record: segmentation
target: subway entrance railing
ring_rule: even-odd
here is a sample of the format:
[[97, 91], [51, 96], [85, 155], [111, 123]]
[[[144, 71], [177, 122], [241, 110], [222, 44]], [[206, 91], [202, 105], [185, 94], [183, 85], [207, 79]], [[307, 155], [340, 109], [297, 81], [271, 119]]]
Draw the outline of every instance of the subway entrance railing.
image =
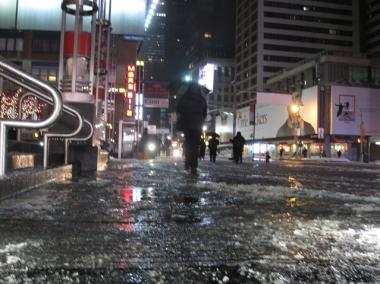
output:
[[[54, 137], [61, 138], [64, 142], [64, 156], [65, 163], [68, 163], [68, 146], [71, 141], [85, 141], [91, 138], [93, 134], [93, 129], [92, 125], [88, 120], [84, 119], [78, 111], [67, 105], [63, 104], [60, 93], [57, 89], [42, 81], [37, 79], [9, 63], [0, 56], [0, 74], [1, 84], [0, 92], [6, 84], [11, 90], [22, 89], [17, 93], [22, 95], [17, 100], [18, 102], [9, 113], [4, 113], [7, 106], [4, 104], [0, 106], [2, 112], [0, 118], [0, 178], [5, 176], [7, 167], [7, 152], [8, 130], [15, 127], [18, 131], [17, 140], [21, 140], [20, 129], [44, 129], [43, 140], [43, 166], [45, 170], [48, 166], [49, 160], [49, 139]], [[28, 120], [22, 119], [22, 103], [29, 95], [39, 99], [52, 107], [47, 116], [40, 120]], [[61, 117], [62, 112], [68, 114], [72, 117], [76, 118], [77, 124], [73, 131], [66, 133], [61, 133], [58, 131], [49, 131], [47, 129], [52, 127]], [[77, 137], [85, 125], [87, 125], [88, 134], [83, 137]], [[12, 99], [12, 91], [10, 95], [10, 101], [17, 101]]]

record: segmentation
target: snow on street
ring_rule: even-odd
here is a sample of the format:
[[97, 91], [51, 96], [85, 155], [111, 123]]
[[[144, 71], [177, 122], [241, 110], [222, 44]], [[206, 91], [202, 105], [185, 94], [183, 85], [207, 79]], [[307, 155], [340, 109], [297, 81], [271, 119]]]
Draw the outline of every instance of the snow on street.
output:
[[216, 164], [201, 160], [198, 177], [184, 172], [182, 160], [145, 160], [112, 161], [108, 170], [95, 176], [87, 176], [75, 182], [52, 183], [0, 202], [0, 283], [34, 283], [38, 282], [89, 283], [283, 283], [316, 282], [335, 283], [380, 282], [380, 166], [369, 164], [307, 161], [284, 161], [267, 164], [247, 160], [237, 165], [226, 159], [217, 160]]

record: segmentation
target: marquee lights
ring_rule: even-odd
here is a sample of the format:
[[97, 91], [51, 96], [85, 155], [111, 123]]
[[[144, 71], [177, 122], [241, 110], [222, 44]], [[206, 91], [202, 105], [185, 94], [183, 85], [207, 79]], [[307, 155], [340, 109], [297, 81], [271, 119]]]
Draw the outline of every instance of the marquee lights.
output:
[[14, 94], [6, 94], [3, 92], [0, 93], [0, 118], [13, 119], [18, 119], [20, 112], [22, 115], [22, 119], [34, 118], [32, 116], [38, 116], [42, 114], [47, 104], [41, 102], [36, 98], [32, 96], [28, 96], [23, 102], [20, 111], [19, 108], [19, 100], [22, 93], [22, 89], [18, 89]]
[[126, 77], [126, 87], [127, 91], [125, 95], [125, 99], [127, 103], [126, 115], [129, 119], [133, 117], [133, 113], [134, 101], [136, 87], [135, 86], [135, 79], [136, 67], [133, 65], [129, 65], [127, 66]]

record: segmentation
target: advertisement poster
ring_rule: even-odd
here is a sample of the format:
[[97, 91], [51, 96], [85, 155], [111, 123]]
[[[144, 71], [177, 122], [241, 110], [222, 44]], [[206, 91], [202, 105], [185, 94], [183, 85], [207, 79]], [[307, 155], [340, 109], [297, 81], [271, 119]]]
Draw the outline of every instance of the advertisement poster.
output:
[[198, 83], [203, 86], [204, 86], [209, 90], [212, 92], [213, 91], [214, 83], [214, 71], [215, 65], [213, 64], [208, 63], [199, 70], [199, 74]]
[[243, 137], [248, 140], [253, 139], [254, 131], [253, 118], [254, 110], [252, 106], [246, 106], [248, 107], [241, 108], [237, 110], [236, 115], [236, 131], [240, 131]]
[[380, 120], [380, 90], [376, 89], [352, 87], [336, 86], [332, 86], [331, 91], [331, 104], [332, 108], [331, 113], [331, 124], [332, 134], [337, 135], [361, 135], [361, 128], [364, 132], [364, 135], [368, 136], [379, 135], [380, 133], [380, 124], [378, 123]]
[[220, 135], [219, 141], [223, 143], [228, 141], [232, 138], [233, 126], [233, 115], [231, 114], [222, 112], [220, 115], [216, 116], [215, 121], [215, 132]]
[[[255, 118], [255, 139], [286, 138], [291, 138], [295, 135], [304, 136], [316, 134], [317, 128], [318, 102], [317, 98], [318, 90], [316, 86], [312, 88], [303, 90], [301, 100], [297, 102], [293, 102], [292, 95], [288, 94], [258, 93]], [[298, 105], [298, 111], [292, 110], [292, 105]]]

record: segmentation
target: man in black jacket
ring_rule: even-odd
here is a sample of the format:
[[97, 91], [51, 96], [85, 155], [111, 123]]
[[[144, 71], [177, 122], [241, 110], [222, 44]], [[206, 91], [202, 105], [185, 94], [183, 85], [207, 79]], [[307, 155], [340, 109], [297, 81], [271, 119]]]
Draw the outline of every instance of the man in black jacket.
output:
[[179, 99], [176, 109], [178, 119], [177, 120], [177, 129], [183, 131], [185, 139], [185, 143], [184, 147], [185, 153], [185, 169], [188, 170], [190, 169], [193, 174], [197, 174], [198, 159], [198, 152], [203, 123], [207, 114], [207, 104], [205, 99], [202, 95], [202, 87], [195, 83], [190, 83], [185, 93]]

